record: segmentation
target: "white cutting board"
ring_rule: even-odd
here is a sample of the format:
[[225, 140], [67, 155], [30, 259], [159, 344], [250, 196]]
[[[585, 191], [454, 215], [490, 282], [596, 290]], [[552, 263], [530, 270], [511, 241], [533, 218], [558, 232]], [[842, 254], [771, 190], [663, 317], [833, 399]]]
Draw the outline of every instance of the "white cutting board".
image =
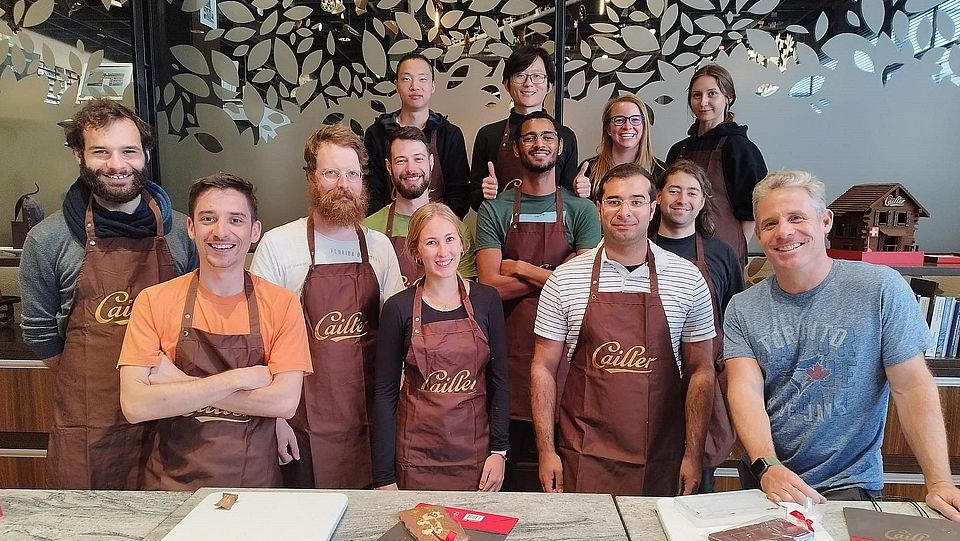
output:
[[[676, 505], [675, 498], [662, 498], [656, 501], [656, 511], [664, 531], [670, 541], [707, 541], [710, 533], [720, 531], [737, 526], [742, 525], [735, 522], [721, 526], [716, 526], [705, 528], [697, 528]], [[834, 541], [833, 537], [825, 530], [819, 521], [813, 520], [815, 541]], [[788, 502], [781, 505], [785, 508], [782, 516], [786, 516], [787, 512], [797, 509], [802, 510], [801, 506]], [[746, 523], [757, 522], [760, 520], [753, 520]]]
[[162, 541], [234, 541], [246, 539], [295, 541], [303, 539], [329, 541], [347, 508], [347, 498], [344, 494], [334, 493], [254, 491], [230, 490], [225, 491], [240, 496], [230, 510], [219, 509], [214, 506], [221, 498], [224, 491], [217, 490], [206, 497], [176, 526], [164, 537]]

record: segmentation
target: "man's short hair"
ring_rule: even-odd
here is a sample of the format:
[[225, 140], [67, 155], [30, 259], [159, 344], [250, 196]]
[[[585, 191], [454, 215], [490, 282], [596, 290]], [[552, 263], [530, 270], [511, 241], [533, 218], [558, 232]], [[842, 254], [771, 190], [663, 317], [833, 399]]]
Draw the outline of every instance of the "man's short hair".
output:
[[144, 151], [151, 148], [154, 142], [153, 132], [149, 125], [145, 122], [131, 110], [118, 101], [99, 98], [90, 101], [74, 115], [73, 119], [64, 126], [64, 132], [67, 144], [73, 151], [82, 153], [85, 149], [84, 132], [88, 129], [98, 130], [124, 119], [129, 119], [135, 124], [140, 134], [140, 142]]
[[343, 124], [338, 123], [329, 125], [324, 125], [313, 132], [306, 142], [304, 149], [304, 157], [305, 165], [303, 169], [309, 174], [314, 174], [317, 164], [316, 158], [319, 147], [323, 144], [332, 144], [336, 146], [351, 148], [357, 153], [362, 171], [366, 172], [368, 157], [367, 151], [363, 143], [355, 133]]
[[233, 189], [243, 194], [246, 198], [251, 211], [251, 219], [255, 222], [258, 218], [258, 207], [255, 186], [250, 182], [238, 176], [220, 171], [216, 173], [194, 181], [189, 188], [188, 208], [190, 217], [194, 217], [195, 206], [197, 201], [203, 193], [215, 189], [220, 190]]
[[400, 69], [403, 63], [409, 60], [421, 60], [427, 64], [430, 69], [431, 79], [435, 79], [435, 69], [432, 61], [420, 53], [414, 52], [403, 55], [397, 64], [396, 73], [396, 78], [399, 78]]
[[760, 199], [766, 196], [772, 191], [783, 188], [800, 188], [807, 192], [812, 202], [818, 218], [822, 218], [826, 214], [827, 206], [825, 196], [825, 185], [809, 172], [796, 170], [782, 170], [770, 173], [755, 186], [752, 197], [752, 205], [755, 217]]
[[652, 179], [652, 175], [643, 167], [634, 163], [625, 163], [616, 166], [608, 171], [600, 180], [597, 186], [597, 198], [600, 202], [603, 198], [605, 185], [610, 181], [630, 178], [638, 176], [642, 176], [648, 180], [650, 186], [648, 194], [651, 202], [656, 198], [657, 188], [655, 183]]
[[553, 63], [548, 52], [541, 47], [537, 47], [530, 45], [522, 45], [513, 52], [508, 58], [505, 63], [503, 73], [503, 84], [507, 84], [512, 76], [522, 72], [531, 66], [537, 58], [541, 58], [543, 62], [548, 83], [553, 86], [555, 82], [555, 72]]
[[542, 109], [525, 115], [521, 119], [514, 127], [511, 133], [511, 140], [515, 142], [519, 141], [520, 136], [522, 133], [523, 126], [529, 121], [537, 119], [545, 119], [551, 122], [555, 131], [559, 132], [559, 125], [554, 117]]
[[388, 157], [392, 159], [392, 143], [397, 140], [420, 141], [426, 146], [428, 155], [432, 154], [430, 143], [423, 131], [417, 127], [411, 126], [403, 126], [388, 134], [387, 139], [387, 145]]
[[688, 174], [697, 180], [704, 198], [704, 205], [697, 216], [695, 225], [696, 231], [705, 237], [712, 237], [716, 228], [713, 217], [714, 209], [712, 199], [712, 184], [705, 171], [699, 164], [687, 159], [680, 159], [669, 166], [660, 177], [657, 187], [660, 192], [664, 190], [669, 176], [678, 173]]

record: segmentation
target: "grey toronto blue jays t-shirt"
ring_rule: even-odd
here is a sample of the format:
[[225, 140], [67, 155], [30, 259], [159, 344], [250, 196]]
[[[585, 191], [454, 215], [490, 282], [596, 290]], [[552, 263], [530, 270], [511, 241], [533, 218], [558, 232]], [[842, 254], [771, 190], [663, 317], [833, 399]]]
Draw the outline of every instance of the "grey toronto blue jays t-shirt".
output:
[[923, 354], [931, 337], [912, 291], [899, 273], [887, 267], [858, 262], [836, 260], [828, 276], [814, 290], [791, 295], [779, 289], [774, 276], [733, 297], [726, 312], [724, 327], [724, 358], [754, 357], [763, 371], [766, 410], [769, 415], [776, 454], [784, 464], [817, 490], [857, 486], [874, 491], [884, 488], [881, 447], [888, 404], [889, 387], [884, 368]]

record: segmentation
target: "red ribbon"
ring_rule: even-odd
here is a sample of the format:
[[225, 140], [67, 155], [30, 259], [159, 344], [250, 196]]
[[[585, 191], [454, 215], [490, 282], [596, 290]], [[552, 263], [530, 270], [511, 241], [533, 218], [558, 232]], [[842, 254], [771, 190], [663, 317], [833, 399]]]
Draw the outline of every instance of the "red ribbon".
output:
[[812, 532], [814, 531], [813, 525], [813, 521], [811, 519], [807, 519], [804, 514], [797, 510], [792, 511], [788, 514], [797, 519], [806, 526], [807, 529]]
[[434, 531], [433, 534], [436, 538], [442, 541], [456, 541], [457, 537], [457, 533], [451, 530], [446, 535], [446, 536], [441, 538], [439, 534]]

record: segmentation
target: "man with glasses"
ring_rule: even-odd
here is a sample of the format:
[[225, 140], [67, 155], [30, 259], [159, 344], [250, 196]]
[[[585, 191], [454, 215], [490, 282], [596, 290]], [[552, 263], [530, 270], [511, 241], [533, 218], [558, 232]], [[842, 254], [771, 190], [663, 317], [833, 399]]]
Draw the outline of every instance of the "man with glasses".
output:
[[[699, 485], [705, 434], [711, 410], [715, 378], [711, 344], [715, 334], [710, 294], [704, 278], [693, 264], [648, 242], [647, 229], [655, 207], [656, 188], [644, 169], [634, 164], [622, 164], [609, 171], [599, 182], [598, 193], [604, 244], [560, 266], [544, 284], [536, 320], [536, 354], [533, 362], [531, 379], [541, 486], [547, 492], [593, 492], [620, 495], [669, 496], [694, 493]], [[559, 446], [555, 448], [554, 413], [559, 402]], [[569, 362], [565, 386], [558, 385]]]
[[[484, 199], [492, 199], [507, 187], [514, 185], [521, 175], [522, 167], [518, 158], [513, 151], [513, 141], [510, 137], [525, 114], [543, 110], [544, 99], [555, 83], [555, 73], [549, 53], [542, 48], [525, 45], [515, 50], [507, 60], [503, 72], [503, 86], [512, 98], [513, 107], [508, 118], [482, 127], [478, 132], [474, 143], [472, 160], [470, 204], [476, 210]], [[568, 128], [560, 125], [556, 130], [563, 141], [562, 149], [556, 161], [556, 179], [561, 186], [571, 190], [577, 171], [578, 157], [576, 135]]]
[[267, 232], [257, 247], [250, 271], [299, 294], [304, 308], [314, 375], [304, 379], [303, 395], [297, 411], [289, 423], [278, 418], [277, 432], [285, 485], [298, 488], [364, 488], [372, 485], [372, 474], [368, 406], [372, 400], [374, 360], [379, 309], [385, 299], [404, 288], [396, 255], [386, 235], [360, 226], [367, 210], [367, 194], [363, 184], [363, 169], [368, 158], [360, 138], [342, 124], [319, 127], [306, 142], [304, 154], [307, 187], [310, 198], [310, 215]]
[[[540, 290], [554, 268], [572, 255], [595, 247], [600, 240], [600, 226], [595, 208], [590, 201], [576, 197], [568, 189], [556, 185], [556, 161], [564, 146], [554, 119], [544, 111], [537, 111], [522, 118], [515, 127], [513, 150], [522, 167], [519, 187], [509, 188], [494, 199], [484, 202], [478, 214], [476, 259], [480, 282], [495, 287], [503, 298], [506, 323], [511, 396], [511, 446], [514, 458], [509, 462], [505, 490], [537, 489], [535, 473], [536, 449], [532, 431], [530, 401], [530, 363], [533, 356], [533, 327]], [[517, 463], [530, 465], [530, 475], [525, 479], [517, 479], [522, 467]]]
[[432, 63], [420, 53], [410, 53], [403, 56], [397, 64], [395, 83], [401, 106], [399, 110], [379, 116], [364, 134], [364, 143], [369, 155], [369, 169], [366, 180], [370, 196], [368, 214], [372, 213], [388, 205], [391, 201], [392, 184], [389, 171], [383, 167], [389, 153], [389, 136], [402, 127], [414, 127], [422, 130], [426, 136], [429, 148], [435, 163], [429, 179], [429, 200], [446, 202], [461, 219], [470, 211], [467, 196], [469, 189], [469, 168], [463, 133], [458, 126], [449, 122], [446, 116], [429, 109], [430, 99], [436, 89], [435, 71]]

